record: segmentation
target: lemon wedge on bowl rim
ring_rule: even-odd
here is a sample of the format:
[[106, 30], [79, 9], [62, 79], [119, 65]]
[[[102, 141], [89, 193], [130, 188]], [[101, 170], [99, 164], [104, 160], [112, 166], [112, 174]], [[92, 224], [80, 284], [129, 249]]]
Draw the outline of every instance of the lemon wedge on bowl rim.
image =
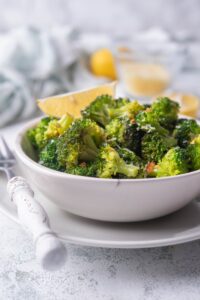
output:
[[75, 117], [80, 117], [81, 111], [83, 109], [88, 105], [98, 96], [105, 94], [109, 95], [113, 97], [115, 96], [116, 85], [116, 81], [114, 82], [109, 83], [93, 88], [87, 89], [77, 92], [72, 92], [41, 99], [38, 99], [37, 102], [38, 106], [42, 112], [43, 112], [47, 115], [57, 117], [61, 117], [65, 114], [70, 114], [74, 116]]

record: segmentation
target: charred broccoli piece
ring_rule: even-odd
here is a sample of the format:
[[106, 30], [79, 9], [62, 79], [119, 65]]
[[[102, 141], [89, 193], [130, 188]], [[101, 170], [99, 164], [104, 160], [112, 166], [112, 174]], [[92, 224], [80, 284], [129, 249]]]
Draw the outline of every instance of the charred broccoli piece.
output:
[[144, 105], [143, 103], [144, 109], [145, 111], [147, 108], [151, 108], [151, 104], [149, 103], [145, 103]]
[[136, 153], [126, 148], [117, 147], [115, 150], [117, 151], [119, 155], [125, 162], [129, 164], [133, 164], [137, 166], [139, 166], [143, 163], [142, 162], [140, 157], [136, 155]]
[[97, 159], [97, 177], [104, 178], [111, 178], [115, 177], [120, 174], [124, 175], [128, 178], [134, 178], [137, 176], [139, 168], [136, 166], [132, 164], [128, 164], [121, 158], [116, 150], [109, 145], [105, 145], [101, 147], [101, 149], [99, 155]]
[[87, 163], [83, 162], [78, 165], [73, 167], [71, 167], [67, 168], [65, 172], [74, 175], [85, 176], [92, 177], [96, 177], [96, 174], [97, 170], [96, 163], [94, 162], [90, 163], [92, 162]]
[[39, 154], [39, 163], [44, 166], [55, 170], [61, 170], [61, 169], [58, 162], [57, 157], [57, 139], [51, 139], [44, 148], [43, 148]]
[[119, 97], [119, 98], [114, 99], [113, 105], [112, 107], [116, 109], [120, 109], [119, 108], [124, 106], [130, 103], [130, 100], [127, 98], [123, 98]]
[[99, 148], [105, 139], [104, 130], [100, 127], [93, 121], [89, 119], [78, 119], [73, 122], [68, 131], [60, 137], [59, 137], [57, 146], [58, 160], [59, 164], [64, 167], [68, 168], [72, 166], [77, 166], [81, 162], [86, 162], [95, 160], [99, 152]]
[[143, 130], [148, 133], [153, 131], [157, 131], [159, 133], [163, 135], [168, 135], [169, 133], [170, 132], [163, 127], [162, 127], [159, 122], [150, 108], [148, 108], [144, 111], [142, 111], [137, 114], [135, 118], [135, 120], [138, 126], [141, 130]]
[[200, 135], [199, 135], [193, 139], [190, 144], [187, 148], [188, 157], [189, 161], [189, 166], [190, 170], [194, 171], [195, 170], [199, 170], [200, 168]]
[[157, 120], [161, 125], [162, 126], [170, 130], [175, 126], [176, 121], [178, 117], [179, 109], [179, 104], [176, 102], [166, 97], [160, 97], [152, 104], [151, 109], [154, 115]]
[[165, 155], [159, 164], [155, 167], [156, 177], [158, 177], [173, 176], [183, 174], [188, 172], [188, 159], [186, 150], [181, 148], [177, 146], [169, 150]]
[[141, 139], [143, 132], [140, 130], [135, 122], [130, 120], [128, 117], [119, 117], [121, 118], [116, 118], [114, 119], [106, 126], [105, 131], [106, 136], [108, 143], [112, 145], [114, 148], [117, 144], [121, 147], [127, 148], [138, 153], [139, 153], [140, 149]]
[[[147, 173], [146, 169], [146, 165], [144, 161], [132, 151], [126, 148], [122, 148], [118, 147], [116, 149], [119, 155], [126, 163], [135, 165], [135, 166], [139, 167], [137, 177], [135, 178], [146, 178], [148, 174]], [[126, 176], [124, 175], [122, 176], [121, 174], [120, 178], [126, 178]]]
[[176, 139], [170, 136], [164, 136], [160, 134], [157, 132], [152, 132], [145, 134], [143, 138], [142, 137], [141, 148], [141, 155], [144, 160], [148, 162], [155, 162], [155, 163], [159, 162], [168, 150], [173, 147], [177, 145], [177, 143]]
[[200, 134], [200, 127], [196, 121], [192, 119], [179, 119], [175, 128], [174, 133], [173, 131], [173, 136], [178, 140], [178, 144], [179, 146], [184, 148], [188, 146], [193, 139], [199, 134]]

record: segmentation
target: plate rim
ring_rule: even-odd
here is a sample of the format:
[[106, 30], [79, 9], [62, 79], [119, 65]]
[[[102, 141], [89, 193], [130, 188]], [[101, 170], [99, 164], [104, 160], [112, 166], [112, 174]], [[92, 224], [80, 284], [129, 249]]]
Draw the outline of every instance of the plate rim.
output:
[[[192, 234], [190, 233], [181, 237], [175, 237], [156, 240], [155, 239], [150, 241], [131, 241], [105, 241], [96, 239], [92, 239], [79, 237], [75, 237], [71, 235], [67, 237], [63, 235], [56, 232], [55, 232], [58, 237], [62, 240], [71, 244], [78, 245], [93, 247], [113, 248], [118, 249], [139, 249], [152, 248], [169, 246], [181, 244], [194, 241], [200, 239], [200, 230], [199, 233]], [[10, 214], [8, 210], [4, 209], [2, 205], [0, 203], [0, 212], [7, 217], [20, 226], [21, 226], [19, 221], [17, 217], [15, 217], [11, 212]]]

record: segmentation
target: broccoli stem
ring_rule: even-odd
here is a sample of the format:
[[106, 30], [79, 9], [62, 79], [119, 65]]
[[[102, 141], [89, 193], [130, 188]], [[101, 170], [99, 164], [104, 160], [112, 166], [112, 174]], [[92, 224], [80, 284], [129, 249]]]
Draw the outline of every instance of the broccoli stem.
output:
[[118, 171], [117, 173], [123, 174], [127, 176], [128, 177], [133, 177], [133, 178], [137, 176], [139, 168], [133, 165], [124, 163], [125, 162], [121, 161], [118, 166]]
[[98, 154], [98, 150], [99, 151], [93, 139], [90, 135], [86, 135], [82, 137], [85, 145], [81, 151], [79, 156], [80, 160], [86, 161], [95, 160]]

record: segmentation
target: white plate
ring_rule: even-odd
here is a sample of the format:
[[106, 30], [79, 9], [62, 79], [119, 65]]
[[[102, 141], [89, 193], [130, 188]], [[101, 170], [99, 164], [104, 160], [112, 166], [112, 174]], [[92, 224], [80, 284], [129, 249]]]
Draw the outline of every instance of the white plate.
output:
[[[100, 247], [121, 248], [142, 248], [172, 245], [195, 240], [200, 238], [200, 201], [196, 200], [183, 209], [173, 214], [153, 221], [133, 223], [114, 223], [95, 221], [75, 216], [63, 211], [46, 199], [33, 187], [36, 193], [37, 198], [45, 208], [49, 216], [52, 229], [57, 233], [59, 237], [71, 243]], [[6, 190], [6, 180], [1, 174], [0, 179], [1, 202], [0, 200], [0, 211], [16, 222], [18, 222], [17, 213], [14, 206], [9, 199]], [[19, 168], [16, 173], [20, 175]]]

